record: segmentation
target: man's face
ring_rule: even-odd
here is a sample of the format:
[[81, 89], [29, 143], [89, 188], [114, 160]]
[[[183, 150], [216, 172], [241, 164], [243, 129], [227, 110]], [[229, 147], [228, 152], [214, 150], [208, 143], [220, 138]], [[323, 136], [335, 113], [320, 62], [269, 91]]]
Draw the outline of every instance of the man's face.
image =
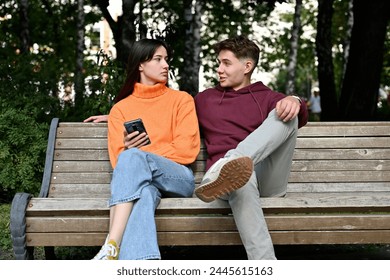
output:
[[227, 50], [223, 50], [219, 52], [218, 58], [219, 66], [217, 70], [217, 73], [219, 77], [219, 82], [222, 87], [233, 88], [235, 91], [246, 86], [250, 83], [250, 76], [248, 79], [248, 74], [251, 69], [251, 64], [248, 64], [249, 61], [245, 59], [239, 60], [231, 51]]

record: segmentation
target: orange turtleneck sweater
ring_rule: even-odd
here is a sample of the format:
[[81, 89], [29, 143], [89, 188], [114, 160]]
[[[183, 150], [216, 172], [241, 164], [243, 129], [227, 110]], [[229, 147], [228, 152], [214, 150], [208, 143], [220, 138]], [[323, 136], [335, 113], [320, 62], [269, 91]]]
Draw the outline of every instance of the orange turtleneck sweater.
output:
[[132, 94], [119, 102], [113, 106], [110, 112], [108, 122], [108, 145], [109, 155], [112, 167], [115, 168], [118, 156], [124, 149], [123, 138], [124, 126], [124, 122], [138, 118], [142, 118], [144, 124], [152, 144], [141, 147], [139, 149], [159, 155], [181, 164], [190, 164], [195, 160], [199, 152], [200, 146], [200, 135], [193, 97], [186, 92], [174, 90], [167, 87], [162, 83], [151, 86], [136, 83]]

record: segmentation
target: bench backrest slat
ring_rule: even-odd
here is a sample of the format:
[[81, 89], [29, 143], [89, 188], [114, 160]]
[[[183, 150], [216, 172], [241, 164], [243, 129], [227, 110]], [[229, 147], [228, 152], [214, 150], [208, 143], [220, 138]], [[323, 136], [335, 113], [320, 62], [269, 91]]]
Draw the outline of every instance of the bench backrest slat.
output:
[[[288, 188], [288, 193], [311, 192], [334, 192], [375, 191], [390, 192], [390, 122], [338, 122], [332, 123], [320, 122], [318, 123], [309, 123], [299, 131]], [[107, 145], [107, 125], [103, 123], [60, 123], [57, 129], [54, 150], [52, 171], [48, 197], [96, 197], [109, 198], [109, 186], [112, 174], [112, 169], [108, 158]], [[196, 161], [192, 165], [197, 183], [199, 183], [204, 173], [207, 155], [203, 144], [201, 151]]]

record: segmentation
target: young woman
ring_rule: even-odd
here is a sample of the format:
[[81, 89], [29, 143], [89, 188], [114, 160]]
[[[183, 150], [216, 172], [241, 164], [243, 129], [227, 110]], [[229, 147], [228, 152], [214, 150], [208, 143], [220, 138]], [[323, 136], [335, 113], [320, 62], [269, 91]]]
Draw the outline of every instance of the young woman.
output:
[[[111, 197], [109, 201], [110, 211], [110, 224], [109, 233], [104, 245], [94, 259], [161, 259], [158, 245], [154, 213], [162, 197], [191, 197], [194, 190], [194, 176], [188, 165], [194, 161], [199, 152], [200, 144], [200, 137], [197, 118], [193, 98], [188, 93], [171, 89], [166, 86], [168, 79], [168, 73], [169, 49], [165, 42], [153, 39], [144, 39], [134, 43], [130, 52], [126, 80], [108, 117], [108, 147], [111, 164], [114, 169], [111, 184]], [[135, 132], [127, 133], [124, 126], [125, 122], [138, 118], [142, 119], [147, 132]]]

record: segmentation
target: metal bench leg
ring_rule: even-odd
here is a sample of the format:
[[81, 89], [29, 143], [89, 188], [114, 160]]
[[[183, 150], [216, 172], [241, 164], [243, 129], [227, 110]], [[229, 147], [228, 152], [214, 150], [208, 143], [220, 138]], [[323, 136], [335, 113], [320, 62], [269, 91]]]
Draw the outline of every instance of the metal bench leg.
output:
[[33, 248], [28, 250], [27, 251], [26, 234], [26, 209], [30, 199], [31, 199], [32, 195], [27, 193], [17, 193], [14, 197], [11, 207], [10, 220], [11, 240], [12, 238], [15, 259], [22, 260], [33, 259]]

